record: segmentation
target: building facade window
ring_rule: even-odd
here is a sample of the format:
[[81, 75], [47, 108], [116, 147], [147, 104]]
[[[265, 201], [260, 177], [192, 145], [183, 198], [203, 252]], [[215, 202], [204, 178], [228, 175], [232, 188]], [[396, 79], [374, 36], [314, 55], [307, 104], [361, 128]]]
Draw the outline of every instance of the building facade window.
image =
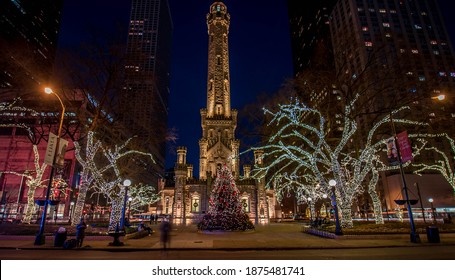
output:
[[196, 213], [200, 212], [200, 199], [198, 195], [196, 195], [192, 197], [191, 202], [191, 212]]
[[242, 208], [245, 213], [249, 213], [250, 211], [250, 200], [248, 196], [244, 195], [243, 197], [242, 195]]

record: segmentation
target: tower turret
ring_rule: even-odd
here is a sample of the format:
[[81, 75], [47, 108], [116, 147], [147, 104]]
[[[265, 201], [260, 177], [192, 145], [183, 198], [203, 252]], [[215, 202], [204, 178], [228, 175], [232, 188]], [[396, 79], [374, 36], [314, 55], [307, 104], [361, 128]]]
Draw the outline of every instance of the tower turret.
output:
[[199, 142], [200, 150], [200, 167], [199, 174], [201, 179], [205, 179], [209, 173], [216, 174], [216, 167], [227, 163], [236, 178], [239, 176], [239, 163], [238, 156], [240, 143], [235, 137], [235, 131], [237, 123], [237, 110], [231, 110], [230, 91], [230, 79], [229, 60], [228, 39], [230, 20], [230, 15], [227, 11], [227, 7], [222, 1], [216, 1], [210, 6], [210, 10], [206, 17], [208, 32], [208, 65], [207, 88], [207, 108], [201, 109], [201, 115], [202, 137]]

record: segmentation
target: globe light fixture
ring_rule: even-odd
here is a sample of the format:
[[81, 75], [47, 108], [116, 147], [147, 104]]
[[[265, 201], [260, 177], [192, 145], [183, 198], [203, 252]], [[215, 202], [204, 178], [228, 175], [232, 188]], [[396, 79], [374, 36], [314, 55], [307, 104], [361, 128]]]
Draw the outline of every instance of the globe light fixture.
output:
[[126, 205], [128, 198], [128, 187], [132, 184], [131, 180], [127, 179], [126, 178], [123, 182], [123, 185], [125, 189], [124, 192], [124, 200], [123, 205], [121, 218], [120, 223], [120, 229], [124, 231], [125, 229], [125, 219]]

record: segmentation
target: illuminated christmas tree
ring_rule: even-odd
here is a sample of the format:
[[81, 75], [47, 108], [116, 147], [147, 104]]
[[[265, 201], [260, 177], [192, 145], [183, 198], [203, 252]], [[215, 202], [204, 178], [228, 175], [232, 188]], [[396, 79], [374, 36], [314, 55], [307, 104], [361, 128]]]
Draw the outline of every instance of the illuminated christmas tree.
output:
[[254, 229], [254, 226], [243, 210], [243, 206], [239, 196], [239, 191], [236, 186], [235, 181], [230, 170], [224, 165], [218, 170], [209, 202], [209, 211], [198, 225], [199, 230], [212, 230], [216, 229], [221, 230], [243, 230]]

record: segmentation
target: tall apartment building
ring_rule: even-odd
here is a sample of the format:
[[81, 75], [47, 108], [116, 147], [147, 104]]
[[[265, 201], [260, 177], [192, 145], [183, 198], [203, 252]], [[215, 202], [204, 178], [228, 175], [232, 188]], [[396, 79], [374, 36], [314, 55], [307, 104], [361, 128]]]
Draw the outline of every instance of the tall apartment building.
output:
[[166, 145], [165, 141], [168, 117], [168, 108], [170, 88], [171, 44], [173, 26], [169, 7], [168, 0], [133, 0], [132, 4], [127, 46], [127, 57], [125, 69], [125, 93], [123, 102], [125, 110], [124, 117], [125, 122], [131, 133], [140, 137], [142, 145], [142, 150], [152, 153], [157, 163], [149, 168], [154, 177], [164, 177], [165, 153]]
[[[344, 81], [359, 80], [365, 89], [363, 93], [365, 99], [374, 100], [363, 108], [366, 113], [382, 111], [382, 116], [386, 115], [391, 109], [410, 104], [412, 109], [400, 116], [408, 119], [424, 121], [432, 125], [428, 128], [434, 132], [445, 132], [453, 137], [455, 133], [455, 56], [436, 0], [339, 0], [331, 15], [330, 26], [334, 56], [344, 58], [343, 63], [336, 63], [337, 71], [344, 75]], [[442, 189], [443, 183], [436, 183], [435, 179], [428, 180], [428, 176], [423, 176], [418, 179], [406, 174], [409, 189], [415, 194], [417, 184], [423, 189], [432, 193], [433, 197], [437, 197], [438, 205], [453, 206], [454, 202], [450, 195], [454, 190], [447, 184]], [[381, 182], [388, 200], [386, 207], [395, 207], [391, 193], [401, 194], [402, 185], [395, 179], [399, 176], [389, 173], [381, 173], [382, 178]], [[366, 114], [358, 118], [359, 131], [361, 135], [367, 133], [378, 114]], [[438, 163], [440, 155], [429, 152], [417, 157], [416, 162]], [[437, 144], [438, 148], [449, 154], [453, 152], [447, 142], [436, 138], [432, 144]], [[397, 123], [397, 132], [407, 129], [409, 133], [421, 131], [419, 127], [401, 126]], [[441, 102], [431, 98], [440, 94], [446, 94], [446, 99]], [[382, 135], [391, 135], [392, 128], [385, 126]]]
[[32, 89], [47, 81], [52, 72], [60, 23], [61, 13], [63, 0], [43, 0], [39, 1], [25, 0], [17, 0], [13, 1], [1, 0], [0, 19], [0, 88], [5, 89], [18, 88], [25, 88]]
[[331, 67], [334, 63], [332, 53], [332, 48], [329, 23], [330, 15], [337, 0], [302, 1], [300, 0], [288, 0], [288, 11], [291, 39], [292, 55], [293, 59], [294, 75], [297, 76], [304, 70], [314, 67]]
[[[388, 75], [395, 75], [399, 78], [392, 81], [391, 90], [383, 93], [382, 100], [377, 106], [387, 106], [403, 97], [408, 96], [420, 101], [420, 106], [431, 103], [430, 97], [444, 92], [447, 98], [444, 102], [444, 107], [448, 110], [454, 111], [455, 79], [455, 56], [445, 28], [443, 20], [436, 1], [418, 0], [409, 1], [389, 0], [384, 1], [372, 0], [339, 0], [331, 16], [330, 24], [332, 41], [335, 57], [343, 57], [347, 58], [343, 65], [337, 65], [348, 78], [354, 79], [372, 63], [371, 57], [376, 56], [373, 67], [388, 69]], [[368, 78], [369, 80], [385, 78], [376, 73]]]
[[[296, 77], [303, 71], [314, 69], [314, 60], [319, 59], [318, 52], [325, 49], [318, 48], [317, 42], [329, 39], [333, 55], [334, 70], [341, 85], [355, 85], [353, 93], [363, 90], [363, 96], [371, 101], [368, 106], [361, 106], [360, 110], [369, 113], [383, 109], [382, 113], [387, 115], [388, 109], [405, 104], [412, 105], [413, 109], [405, 118], [424, 120], [431, 123], [434, 132], [446, 132], [455, 136], [455, 62], [454, 53], [436, 0], [359, 0], [313, 1], [319, 4], [288, 0], [294, 68]], [[343, 107], [343, 99], [339, 98], [338, 105], [333, 105], [333, 97], [337, 95], [335, 90], [322, 91], [309, 92], [304, 98], [308, 105], [330, 112], [328, 117], [337, 119], [336, 106]], [[358, 118], [359, 134], [366, 135], [378, 114], [366, 114]], [[436, 154], [426, 154], [423, 160], [433, 162], [438, 158]], [[442, 103], [430, 98], [439, 94], [445, 94], [446, 98]], [[391, 174], [383, 174], [381, 184], [395, 186], [385, 175]], [[390, 135], [392, 128], [384, 127], [383, 135]], [[330, 5], [331, 9], [324, 14], [325, 4]], [[322, 25], [328, 13], [328, 25]], [[361, 139], [352, 144], [361, 146]], [[398, 195], [401, 186], [396, 185]], [[427, 183], [420, 182], [422, 189]], [[445, 151], [451, 151], [446, 144]], [[405, 127], [398, 127], [399, 132]]]

